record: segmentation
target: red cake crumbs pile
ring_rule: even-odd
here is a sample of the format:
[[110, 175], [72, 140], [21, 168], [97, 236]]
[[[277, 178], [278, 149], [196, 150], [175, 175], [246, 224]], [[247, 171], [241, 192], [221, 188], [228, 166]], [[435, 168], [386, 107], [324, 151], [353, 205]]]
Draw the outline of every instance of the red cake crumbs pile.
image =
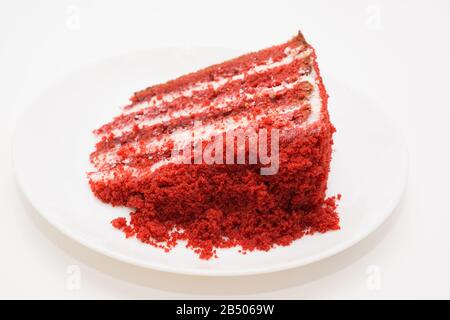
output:
[[281, 210], [267, 214], [249, 211], [230, 214], [224, 214], [221, 210], [210, 209], [200, 216], [194, 216], [182, 222], [174, 221], [171, 216], [158, 216], [141, 210], [131, 213], [131, 220], [129, 224], [124, 217], [115, 218], [111, 223], [114, 227], [124, 232], [127, 238], [134, 236], [143, 242], [167, 251], [176, 246], [179, 240], [185, 240], [188, 248], [192, 248], [201, 258], [207, 260], [213, 257], [217, 257], [216, 248], [228, 248], [238, 246], [242, 248], [241, 253], [245, 253], [256, 249], [266, 251], [276, 246], [286, 246], [305, 235], [312, 234], [316, 232], [322, 233], [332, 230], [339, 230], [339, 219], [336, 213], [336, 202], [341, 196], [327, 198], [323, 207], [318, 212], [310, 213], [301, 211], [288, 213]]

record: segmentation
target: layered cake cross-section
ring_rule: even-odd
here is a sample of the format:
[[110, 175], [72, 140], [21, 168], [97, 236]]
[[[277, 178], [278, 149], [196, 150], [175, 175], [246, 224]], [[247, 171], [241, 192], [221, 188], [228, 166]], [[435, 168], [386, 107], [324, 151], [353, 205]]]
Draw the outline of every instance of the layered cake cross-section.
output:
[[94, 131], [99, 140], [90, 159], [96, 170], [87, 174], [92, 191], [101, 201], [116, 206], [126, 206], [132, 210], [129, 217], [121, 217], [112, 221], [113, 226], [124, 231], [127, 237], [136, 237], [143, 242], [168, 250], [182, 240], [205, 260], [215, 256], [217, 248], [240, 247], [240, 251], [268, 250], [278, 245], [287, 245], [305, 235], [339, 229], [339, 220], [336, 210], [336, 197], [326, 198], [327, 182], [331, 160], [334, 128], [330, 121], [327, 106], [328, 97], [317, 65], [315, 52], [300, 33], [288, 42], [239, 57], [137, 92], [116, 118]]

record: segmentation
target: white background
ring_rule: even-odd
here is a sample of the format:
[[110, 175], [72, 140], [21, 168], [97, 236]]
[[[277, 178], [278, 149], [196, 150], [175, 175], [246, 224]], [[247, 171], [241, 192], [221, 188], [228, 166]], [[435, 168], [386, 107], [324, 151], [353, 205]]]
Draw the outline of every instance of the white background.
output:
[[[450, 189], [450, 77], [450, 1], [271, 1], [94, 1], [70, 0], [12, 1], [0, 0], [0, 210], [1, 218], [0, 243], [0, 298], [160, 298], [290, 298], [450, 298], [450, 203], [448, 196]], [[410, 153], [410, 172], [408, 185], [403, 199], [391, 218], [369, 237], [350, 249], [336, 256], [302, 268], [266, 275], [236, 278], [208, 278], [174, 275], [146, 270], [109, 259], [87, 249], [67, 238], [41, 218], [22, 195], [15, 181], [11, 158], [11, 139], [17, 117], [47, 88], [83, 65], [128, 52], [168, 46], [215, 46], [238, 49], [242, 51], [255, 50], [285, 41], [298, 31], [302, 30], [309, 42], [315, 46], [325, 81], [327, 74], [346, 82], [372, 99], [405, 135]], [[74, 272], [80, 271], [80, 287], [73, 280]]]

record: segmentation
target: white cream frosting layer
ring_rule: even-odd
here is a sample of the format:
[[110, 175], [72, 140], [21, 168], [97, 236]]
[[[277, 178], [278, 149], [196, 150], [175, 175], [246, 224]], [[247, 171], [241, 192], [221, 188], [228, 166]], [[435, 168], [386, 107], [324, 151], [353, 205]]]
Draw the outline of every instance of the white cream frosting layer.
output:
[[[144, 153], [150, 153], [156, 151], [169, 141], [174, 141], [178, 146], [189, 143], [194, 131], [195, 137], [202, 140], [207, 140], [214, 136], [243, 127], [244, 129], [251, 122], [260, 120], [264, 115], [259, 115], [254, 119], [249, 119], [243, 116], [237, 120], [230, 117], [219, 123], [208, 124], [199, 128], [179, 129], [168, 135], [162, 139], [157, 139], [151, 140], [143, 146], [138, 143], [133, 143], [130, 145]], [[313, 67], [310, 74], [301, 76], [297, 81], [289, 84], [282, 84], [276, 87], [260, 89], [256, 94], [269, 94], [294, 87], [298, 83], [307, 81], [312, 85], [313, 89], [308, 101], [307, 102], [311, 107], [311, 111], [308, 119], [301, 124], [300, 127], [309, 126], [320, 119], [322, 105], [317, 74]], [[218, 108], [224, 108], [230, 103], [236, 101], [237, 97], [226, 97], [219, 103], [211, 106], [203, 107], [198, 106], [149, 119], [137, 124], [142, 127], [167, 121], [171, 119], [185, 117], [197, 113], [207, 112], [211, 107]], [[303, 58], [311, 54], [311, 49], [302, 51], [298, 48], [293, 49], [287, 48], [286, 51], [287, 56], [280, 61], [275, 63], [268, 61], [266, 64], [254, 67], [251, 72], [263, 72], [271, 68], [275, 68], [281, 64], [288, 64], [295, 59]], [[120, 162], [121, 160], [117, 154], [121, 146], [119, 145], [106, 153], [98, 155], [94, 160], [94, 165], [99, 169], [106, 165], [113, 165]], [[172, 94], [166, 99], [175, 99], [176, 96], [186, 95], [191, 95], [196, 90], [200, 90], [211, 85], [218, 87], [224, 84], [231, 79], [226, 79], [212, 82], [198, 84], [188, 90]], [[115, 178], [115, 169], [110, 171], [99, 171], [91, 174], [90, 177], [93, 181], [107, 180]], [[290, 113], [294, 112], [302, 107], [302, 105], [294, 105], [286, 106], [278, 110], [273, 116]], [[158, 168], [165, 165], [176, 161], [176, 159], [169, 158], [160, 161], [147, 168], [146, 172], [152, 172]], [[148, 102], [137, 105], [138, 110], [142, 110], [152, 105], [156, 106], [162, 103], [154, 99]], [[143, 173], [132, 167], [127, 166], [125, 161], [122, 169], [131, 174], [137, 176]], [[119, 136], [126, 132], [131, 127], [125, 127], [114, 131], [115, 136]], [[126, 114], [137, 111], [136, 107], [128, 110], [125, 110]], [[237, 75], [235, 80], [245, 75]], [[253, 97], [248, 93], [248, 98]]]
[[[204, 107], [197, 104], [186, 108], [169, 113], [146, 119], [142, 119], [138, 118], [130, 124], [127, 124], [120, 128], [116, 128], [106, 134], [99, 135], [99, 137], [112, 133], [117, 137], [121, 136], [126, 133], [131, 131], [136, 125], [141, 129], [147, 126], [151, 126], [163, 123], [173, 119], [177, 119], [207, 112], [212, 109], [224, 109], [232, 103], [236, 102], [242, 99], [244, 97], [234, 96], [224, 96], [216, 102]], [[283, 83], [280, 85], [273, 87], [259, 88], [255, 94], [245, 94], [245, 99], [252, 99], [259, 95], [270, 94], [275, 94], [281, 91], [291, 89], [296, 85], [306, 81], [312, 83], [310, 76], [303, 76], [291, 83]]]
[[[176, 142], [178, 146], [187, 145], [191, 141], [193, 133], [198, 140], [207, 140], [217, 135], [235, 130], [241, 127], [244, 128], [251, 122], [259, 120], [266, 115], [259, 115], [252, 119], [242, 117], [238, 120], [231, 118], [227, 118], [225, 122], [209, 124], [197, 128], [185, 130], [181, 129], [175, 131], [162, 140], [151, 140], [145, 145], [143, 150], [139, 143], [133, 143], [132, 146], [145, 153], [150, 153], [156, 151], [166, 143], [171, 140]], [[308, 102], [311, 107], [311, 112], [308, 119], [298, 127], [308, 126], [320, 119], [322, 102], [320, 96], [317, 80], [314, 74], [306, 76], [313, 86], [311, 98]], [[104, 165], [112, 165], [119, 162], [120, 159], [117, 153], [121, 147], [119, 146], [109, 151], [109, 153], [100, 155], [95, 161], [98, 168]], [[300, 109], [303, 105], [290, 105], [277, 110], [271, 110], [278, 115], [292, 113]], [[103, 179], [115, 178], [110, 173], [104, 172], [98, 172], [90, 177], [95, 181]], [[170, 158], [159, 161], [151, 166], [150, 171], [151, 172], [162, 166], [177, 160]], [[128, 163], [125, 160], [124, 164]], [[132, 170], [131, 166], [129, 169]]]

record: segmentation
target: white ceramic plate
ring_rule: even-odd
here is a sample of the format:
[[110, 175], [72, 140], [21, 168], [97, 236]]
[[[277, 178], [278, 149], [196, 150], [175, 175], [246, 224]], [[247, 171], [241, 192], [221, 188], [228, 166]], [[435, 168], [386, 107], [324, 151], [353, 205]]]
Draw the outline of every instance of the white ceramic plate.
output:
[[335, 136], [335, 148], [329, 183], [329, 195], [341, 193], [343, 197], [339, 207], [342, 230], [319, 235], [307, 236], [286, 247], [280, 247], [268, 252], [255, 252], [243, 255], [232, 249], [218, 251], [220, 258], [207, 261], [200, 260], [193, 252], [180, 245], [170, 253], [145, 245], [134, 239], [127, 239], [110, 225], [111, 219], [127, 214], [129, 210], [103, 204], [94, 197], [89, 188], [85, 173], [90, 170], [89, 155], [94, 147], [95, 140], [91, 132], [117, 114], [133, 92], [150, 85], [231, 57], [236, 53], [228, 50], [205, 48], [189, 49], [173, 48], [155, 50], [113, 58], [85, 68], [60, 82], [42, 96], [19, 121], [14, 143], [14, 162], [18, 180], [25, 194], [37, 210], [54, 226], [65, 234], [92, 249], [123, 261], [148, 268], [177, 273], [218, 276], [266, 273], [300, 266], [320, 260], [344, 250], [362, 239], [377, 228], [391, 213], [400, 199], [406, 181], [408, 166], [407, 153], [404, 140], [383, 117], [371, 106], [370, 102], [356, 94], [343, 85], [332, 81], [325, 76], [325, 83], [331, 97], [329, 107], [332, 119], [338, 131]]

